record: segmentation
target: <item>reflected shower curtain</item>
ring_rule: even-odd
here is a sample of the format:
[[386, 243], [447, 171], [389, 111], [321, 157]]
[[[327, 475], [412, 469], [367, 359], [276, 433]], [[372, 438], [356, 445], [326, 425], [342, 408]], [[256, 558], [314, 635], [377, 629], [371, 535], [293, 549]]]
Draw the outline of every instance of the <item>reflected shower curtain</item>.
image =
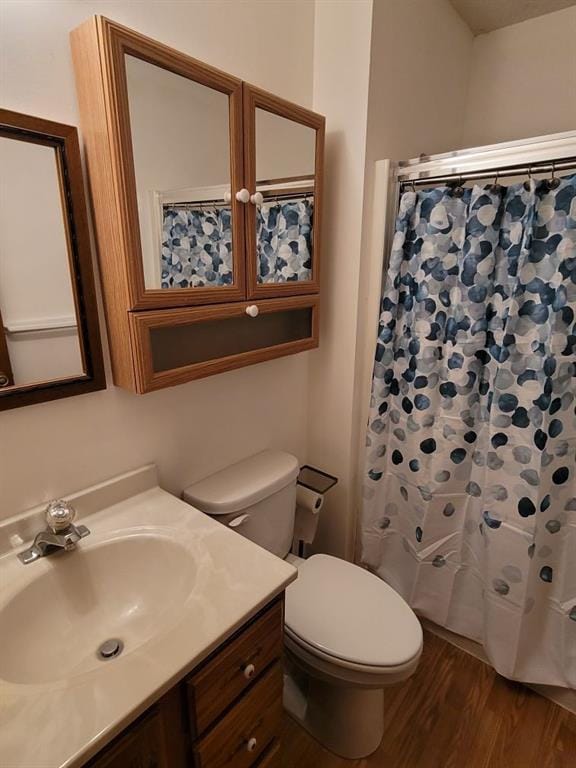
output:
[[367, 439], [362, 518], [362, 561], [401, 593], [418, 614], [483, 644], [492, 663], [502, 675], [522, 681], [576, 687], [576, 174], [560, 180], [458, 190], [444, 187], [402, 194], [389, 268], [382, 299]]

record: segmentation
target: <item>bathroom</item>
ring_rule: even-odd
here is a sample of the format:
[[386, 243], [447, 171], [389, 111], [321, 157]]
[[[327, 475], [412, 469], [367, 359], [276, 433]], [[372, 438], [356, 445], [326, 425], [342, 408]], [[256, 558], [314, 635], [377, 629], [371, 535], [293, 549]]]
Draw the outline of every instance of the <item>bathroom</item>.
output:
[[[466, 210], [472, 189], [487, 188], [490, 195], [567, 195], [576, 162], [576, 3], [573, 0], [0, 0], [0, 764], [3, 768], [534, 768], [573, 765], [576, 759], [576, 427], [574, 423], [574, 211], [549, 226], [563, 245], [532, 262], [564, 264], [545, 278], [554, 290], [564, 273], [567, 300], [553, 305], [558, 321], [537, 327], [561, 345], [555, 372], [547, 373], [561, 402], [542, 429], [558, 424], [548, 436], [552, 465], [510, 461], [491, 471], [510, 496], [498, 502], [488, 470], [467, 459], [463, 485], [431, 481], [455, 466], [449, 455], [415, 453], [424, 439], [435, 437], [422, 420], [451, 408], [404, 377], [399, 395], [384, 390], [379, 375], [390, 331], [400, 350], [412, 342], [390, 324], [396, 239], [416, 222], [410, 208], [439, 188], [444, 198]], [[154, 256], [159, 189], [177, 213], [179, 189], [212, 187], [201, 214], [233, 211], [228, 252], [238, 253], [221, 287], [151, 287], [145, 248]], [[191, 148], [177, 145], [186, 98], [175, 99], [175, 120], [153, 99], [142, 99], [139, 126], [154, 148], [142, 150], [135, 132], [136, 83], [162, 91], [162, 77], [194, 89], [200, 118], [218, 109], [218, 129], [194, 146], [192, 168], [225, 160], [225, 178], [158, 179], [137, 198], [144, 162], [184, 169]], [[278, 197], [298, 200], [299, 244], [312, 254], [312, 275], [267, 285], [242, 267], [255, 267], [256, 211], [280, 207]], [[517, 426], [498, 410], [475, 446], [489, 458], [513, 455]], [[410, 503], [400, 494], [413, 461], [426, 473], [434, 496]], [[510, 373], [500, 349], [496, 401], [518, 399], [524, 384], [501, 390]], [[402, 441], [396, 433], [411, 415], [429, 432]], [[60, 517], [75, 531], [69, 550], [54, 544]], [[299, 175], [302, 187], [273, 189], [256, 181]], [[449, 415], [466, 446], [470, 415], [455, 409]], [[276, 555], [240, 534], [253, 524]], [[291, 542], [292, 513], [311, 543]], [[39, 244], [54, 238], [54, 262], [42, 259]], [[381, 407], [397, 398], [402, 425]], [[269, 318], [251, 349], [247, 331]], [[453, 498], [473, 489], [462, 516]], [[35, 156], [27, 177], [13, 160]], [[37, 223], [52, 212], [57, 234]], [[137, 270], [130, 259], [138, 241], [143, 249]], [[412, 415], [401, 410], [404, 395], [416, 405]], [[196, 356], [177, 364], [187, 342]], [[117, 66], [122, 44], [131, 65]], [[298, 643], [311, 628], [322, 638]]]

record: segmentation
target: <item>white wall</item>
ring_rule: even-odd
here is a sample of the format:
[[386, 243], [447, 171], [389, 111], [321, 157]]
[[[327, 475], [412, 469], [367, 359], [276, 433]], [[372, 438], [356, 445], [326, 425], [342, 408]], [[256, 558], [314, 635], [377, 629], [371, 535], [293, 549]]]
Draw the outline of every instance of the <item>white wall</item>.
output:
[[[303, 459], [338, 475], [341, 483], [329, 494], [316, 548], [351, 556], [357, 499], [355, 480], [365, 396], [365, 341], [373, 332], [376, 308], [366, 303], [368, 275], [379, 273], [367, 252], [368, 204], [372, 195], [372, 163], [378, 157], [402, 158], [462, 147], [468, 79], [472, 63], [473, 37], [447, 0], [293, 0], [229, 2], [201, 0], [197, 2], [109, 2], [93, 0], [3, 2], [0, 7], [3, 106], [77, 125], [78, 120], [67, 32], [94, 12], [100, 12], [247, 80], [327, 115], [321, 349], [140, 397], [112, 388], [105, 392], [0, 414], [0, 515], [8, 515], [60, 493], [78, 488], [147, 461], [158, 461], [164, 486], [174, 491], [221, 466], [268, 446], [289, 449]], [[513, 65], [522, 78], [526, 59], [535, 54], [533, 45]], [[555, 131], [564, 105], [555, 96]], [[279, 55], [277, 30], [282, 29], [282, 51], [291, 55]], [[539, 132], [536, 116], [525, 136]], [[539, 109], [534, 90], [533, 106], [524, 106], [531, 114]], [[549, 53], [548, 70], [558, 79]]]
[[463, 146], [476, 146], [576, 129], [576, 6], [532, 19], [474, 38], [472, 66], [463, 137]]
[[372, 46], [367, 144], [367, 169], [377, 159], [402, 159], [451, 150], [461, 146], [464, 112], [471, 68], [473, 35], [448, 0], [375, 0], [372, 30]]
[[[380, 187], [377, 197], [382, 201], [382, 210], [375, 213], [371, 206], [374, 189], [374, 162], [379, 159], [399, 160], [471, 146], [573, 129], [576, 123], [576, 8], [542, 17], [474, 38], [470, 30], [447, 0], [374, 0], [370, 86], [368, 115], [362, 252], [359, 283], [356, 382], [352, 405], [357, 433], [358, 473], [362, 466], [363, 444], [380, 294], [370, 282], [381, 278], [382, 251], [373, 247], [382, 230], [372, 226], [376, 217], [384, 224], [386, 191]], [[352, 503], [359, 506], [358, 489]], [[359, 489], [359, 478], [357, 473], [354, 488]]]
[[[195, 479], [265, 447], [284, 448], [306, 460], [308, 352], [213, 377], [140, 397], [112, 387], [110, 376], [107, 391], [0, 413], [0, 516], [5, 517], [60, 494], [80, 488], [151, 460], [159, 463], [162, 486], [176, 492]], [[68, 35], [70, 30], [95, 13], [101, 13], [304, 106], [311, 106], [314, 8], [308, 0], [279, 0], [267, 4], [254, 0], [232, 3], [215, 0], [186, 3], [169, 0], [150, 2], [73, 0], [59, 2], [3, 1], [0, 7], [0, 102], [9, 109], [79, 125]], [[281, 28], [283, 50], [297, 51], [297, 55], [278, 55], [278, 32]]]
[[358, 500], [356, 471], [360, 450], [361, 415], [366, 397], [365, 335], [375, 320], [375, 307], [366, 306], [368, 274], [379, 274], [382, 266], [371, 264], [365, 235], [370, 225], [373, 163], [376, 158], [407, 158], [422, 151], [437, 152], [459, 145], [473, 36], [447, 0], [382, 0], [332, 3], [320, 0], [316, 8], [314, 63], [314, 105], [327, 119], [326, 185], [327, 193], [324, 228], [322, 347], [311, 359], [309, 450], [309, 460], [339, 476], [340, 484], [330, 493], [322, 515], [315, 549], [353, 556], [355, 514]]
[[309, 400], [309, 462], [338, 476], [339, 484], [330, 492], [321, 517], [316, 549], [351, 556], [351, 470], [353, 463], [353, 418], [352, 407], [356, 338], [356, 322], [358, 298], [369, 70], [372, 0], [340, 0], [336, 3], [322, 0], [316, 4], [314, 55], [314, 108], [326, 116], [327, 128], [325, 164], [326, 169], [323, 235], [321, 338], [320, 348], [311, 357]]

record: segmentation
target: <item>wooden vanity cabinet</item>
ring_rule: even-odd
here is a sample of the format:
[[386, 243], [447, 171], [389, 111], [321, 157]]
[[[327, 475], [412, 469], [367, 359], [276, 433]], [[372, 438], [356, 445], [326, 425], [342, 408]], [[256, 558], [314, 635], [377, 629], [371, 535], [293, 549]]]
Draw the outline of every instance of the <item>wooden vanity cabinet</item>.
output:
[[112, 742], [86, 764], [84, 768], [278, 768], [280, 764], [280, 733], [282, 713], [283, 596], [277, 598], [215, 651], [196, 669], [175, 686]]
[[[251, 85], [99, 15], [85, 22], [70, 34], [94, 217], [114, 379], [116, 385], [140, 394], [245, 365], [317, 347], [318, 326], [323, 160], [325, 122], [322, 116]], [[308, 326], [294, 300], [308, 297]], [[248, 325], [237, 322], [240, 314], [249, 319]], [[213, 342], [212, 352], [205, 347], [209, 337]]]

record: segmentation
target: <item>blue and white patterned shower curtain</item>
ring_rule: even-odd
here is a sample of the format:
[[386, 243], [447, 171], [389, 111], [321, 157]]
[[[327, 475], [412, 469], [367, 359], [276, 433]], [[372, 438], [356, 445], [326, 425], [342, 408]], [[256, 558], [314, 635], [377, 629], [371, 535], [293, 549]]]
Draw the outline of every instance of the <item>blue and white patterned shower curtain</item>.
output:
[[208, 287], [232, 285], [233, 279], [231, 208], [212, 206], [196, 207], [192, 206], [165, 207], [162, 230], [161, 271], [161, 288], [173, 288]]
[[[225, 206], [199, 206], [191, 205], [164, 206], [162, 228], [162, 247], [160, 259], [161, 288], [211, 287], [231, 285], [233, 281], [232, 226], [232, 210]], [[312, 252], [313, 198], [295, 198], [277, 202], [266, 202], [257, 209], [257, 256], [258, 270], [257, 279], [259, 283], [274, 283], [308, 281], [312, 276]]]
[[554, 184], [533, 181], [508, 187], [473, 187], [460, 196], [448, 187], [403, 193], [382, 301], [367, 439], [362, 518], [362, 561], [401, 593], [417, 613], [453, 631], [481, 642], [496, 669], [507, 678], [576, 688], [576, 175]]

